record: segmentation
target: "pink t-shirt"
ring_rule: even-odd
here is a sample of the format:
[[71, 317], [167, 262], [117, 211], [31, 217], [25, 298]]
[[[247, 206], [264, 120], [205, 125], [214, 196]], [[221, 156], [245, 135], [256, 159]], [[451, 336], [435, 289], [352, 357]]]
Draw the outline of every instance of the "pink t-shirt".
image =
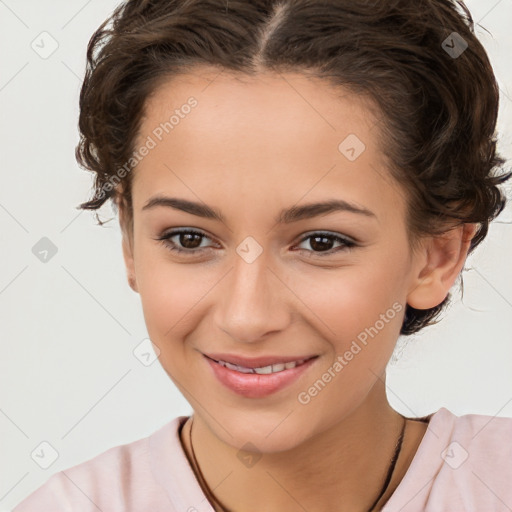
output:
[[[47, 482], [22, 501], [12, 512], [213, 512], [197, 481], [180, 443], [178, 428], [187, 418], [180, 415], [147, 437], [127, 444], [114, 447], [87, 461], [52, 475]], [[512, 512], [512, 418], [472, 414], [458, 417], [444, 407], [429, 416], [429, 426], [403, 479], [381, 511], [386, 512]]]

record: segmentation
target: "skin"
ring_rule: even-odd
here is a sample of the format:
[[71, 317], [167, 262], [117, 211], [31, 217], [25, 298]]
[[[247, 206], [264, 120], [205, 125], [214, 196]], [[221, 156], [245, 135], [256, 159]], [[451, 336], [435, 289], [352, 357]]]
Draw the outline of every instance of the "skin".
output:
[[[379, 143], [379, 124], [362, 98], [300, 74], [261, 74], [251, 80], [205, 69], [163, 82], [148, 100], [137, 143], [141, 145], [155, 128], [193, 95], [199, 103], [135, 168], [133, 179], [133, 232], [122, 204], [119, 211], [123, 237], [123, 253], [131, 287], [140, 295], [149, 336], [160, 351], [159, 362], [194, 409], [193, 448], [206, 482], [223, 506], [236, 512], [319, 511], [367, 511], [382, 487], [404, 418], [387, 404], [384, 373], [399, 334], [407, 303], [418, 309], [432, 308], [444, 299], [461, 270], [476, 226], [468, 224], [451, 230], [441, 237], [424, 237], [418, 250], [412, 252], [406, 233], [405, 192], [390, 178]], [[264, 355], [319, 355], [314, 364], [293, 384], [265, 398], [248, 398], [237, 395], [217, 381], [204, 357], [203, 352], [223, 352], [253, 357]], [[308, 404], [298, 403], [298, 394], [311, 386], [368, 326], [372, 326], [396, 302], [404, 307]], [[274, 219], [283, 208], [339, 197], [373, 211], [375, 218], [341, 211], [282, 225]], [[402, 479], [427, 428], [424, 423], [408, 420], [402, 450], [390, 485], [379, 505], [384, 504]], [[202, 202], [223, 212], [224, 223], [163, 206], [142, 210], [147, 201], [158, 194]], [[207, 247], [202, 253], [185, 257], [172, 252], [157, 238], [172, 228], [193, 228], [206, 234], [191, 247]], [[331, 238], [331, 255], [321, 257], [322, 249], [304, 235], [324, 231], [358, 240], [356, 247], [334, 251], [342, 245]], [[349, 161], [337, 147], [350, 134], [355, 134], [367, 147], [355, 161]], [[251, 264], [238, 255], [235, 249], [250, 235], [264, 250]], [[262, 456], [254, 466], [247, 468], [236, 455], [250, 441]], [[190, 456], [189, 419], [181, 432], [184, 449]], [[171, 239], [180, 246], [180, 236]]]

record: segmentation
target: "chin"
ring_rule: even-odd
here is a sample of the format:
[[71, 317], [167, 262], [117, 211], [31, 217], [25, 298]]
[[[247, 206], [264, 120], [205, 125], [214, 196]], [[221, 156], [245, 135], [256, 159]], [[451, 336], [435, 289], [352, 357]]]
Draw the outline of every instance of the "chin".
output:
[[295, 412], [269, 412], [255, 411], [251, 413], [242, 413], [238, 410], [233, 414], [225, 414], [217, 416], [223, 418], [218, 423], [206, 417], [208, 426], [215, 436], [225, 443], [238, 450], [257, 451], [261, 453], [275, 453], [290, 450], [302, 444], [315, 435], [315, 425], [309, 424]]

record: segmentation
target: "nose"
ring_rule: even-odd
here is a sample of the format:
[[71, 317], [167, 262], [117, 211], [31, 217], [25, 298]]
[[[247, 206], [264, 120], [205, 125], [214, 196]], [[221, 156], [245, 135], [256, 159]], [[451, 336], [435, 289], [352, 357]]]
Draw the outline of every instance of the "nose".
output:
[[237, 342], [252, 343], [262, 340], [268, 335], [283, 330], [289, 324], [291, 313], [288, 298], [292, 295], [275, 271], [268, 266], [268, 261], [263, 254], [250, 264], [236, 254], [233, 267], [220, 290], [222, 296], [217, 302], [214, 316], [217, 327], [226, 333]]

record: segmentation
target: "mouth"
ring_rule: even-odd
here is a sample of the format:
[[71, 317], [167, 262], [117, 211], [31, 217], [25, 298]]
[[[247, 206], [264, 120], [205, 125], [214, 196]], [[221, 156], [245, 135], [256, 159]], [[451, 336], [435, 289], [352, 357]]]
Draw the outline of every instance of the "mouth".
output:
[[244, 365], [231, 362], [222, 359], [218, 359], [208, 356], [204, 356], [220, 365], [237, 372], [249, 374], [267, 375], [282, 372], [282, 371], [292, 369], [302, 365], [311, 359], [318, 357], [319, 356], [312, 356], [300, 359], [295, 359], [290, 361], [267, 364], [263, 364], [254, 362], [248, 362]]
[[215, 377], [223, 386], [233, 392], [246, 398], [264, 398], [290, 385], [298, 379], [313, 365], [319, 356], [278, 357], [272, 356], [249, 359], [227, 354], [203, 354]]

